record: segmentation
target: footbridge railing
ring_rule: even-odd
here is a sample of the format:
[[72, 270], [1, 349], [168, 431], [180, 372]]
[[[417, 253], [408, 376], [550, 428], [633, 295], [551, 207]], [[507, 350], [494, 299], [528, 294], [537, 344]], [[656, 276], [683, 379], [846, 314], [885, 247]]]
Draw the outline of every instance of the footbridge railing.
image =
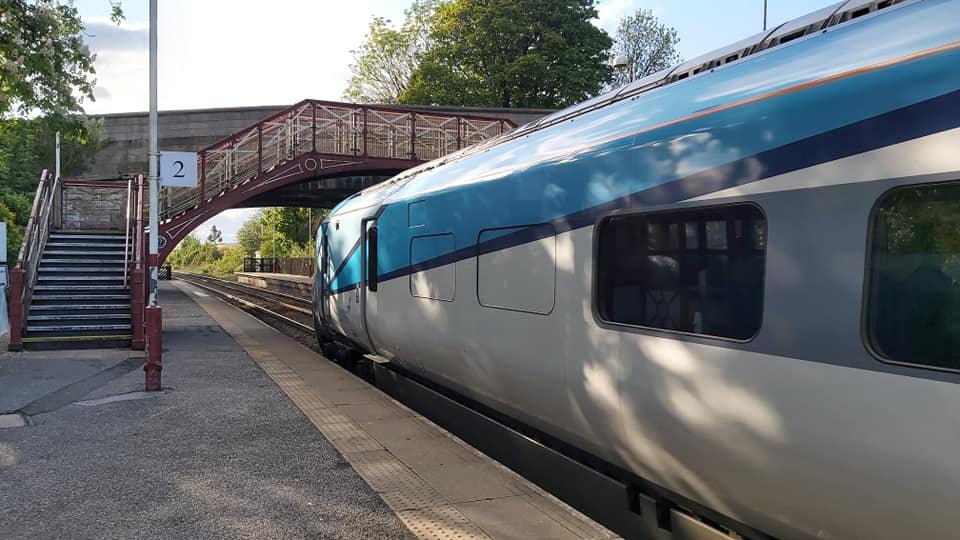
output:
[[42, 170], [29, 219], [25, 228], [23, 242], [14, 266], [10, 272], [10, 337], [8, 349], [12, 351], [20, 351], [22, 346], [23, 331], [26, 324], [27, 316], [37, 278], [39, 261], [56, 218], [55, 203], [59, 198], [62, 187], [61, 179], [51, 174], [46, 170]]
[[360, 105], [313, 100], [305, 100], [279, 112], [200, 151], [198, 161], [199, 186], [195, 188], [168, 188], [161, 198], [161, 220], [168, 221], [240, 185], [245, 184], [286, 163], [310, 154], [322, 161], [314, 170], [324, 169], [322, 159], [341, 163], [348, 158], [352, 160], [393, 160], [405, 167], [437, 158], [500, 134], [515, 127], [509, 120], [470, 115], [428, 112], [396, 107]]

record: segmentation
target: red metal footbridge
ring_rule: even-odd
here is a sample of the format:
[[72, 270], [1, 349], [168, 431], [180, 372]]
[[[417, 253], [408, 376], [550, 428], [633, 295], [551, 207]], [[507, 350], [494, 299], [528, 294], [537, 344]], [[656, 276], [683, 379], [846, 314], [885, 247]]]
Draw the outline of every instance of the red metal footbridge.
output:
[[[165, 260], [177, 243], [210, 218], [227, 209], [250, 205], [274, 190], [310, 181], [310, 189], [329, 191], [331, 203], [387, 177], [514, 129], [514, 123], [503, 118], [385, 106], [359, 105], [306, 99], [201, 150], [197, 164], [199, 184], [196, 188], [164, 188], [160, 194], [159, 262]], [[146, 324], [150, 312], [145, 306], [147, 255], [146, 247], [144, 179], [87, 181], [55, 178], [43, 171], [20, 254], [11, 272], [11, 329], [10, 350], [20, 350], [26, 343], [36, 347], [125, 346], [141, 349], [152, 340], [144, 325], [151, 325], [159, 352], [159, 320]], [[93, 198], [92, 204], [75, 204]]]
[[208, 146], [199, 152], [198, 165], [199, 186], [195, 188], [167, 188], [161, 196], [160, 259], [165, 259], [180, 240], [205, 221], [226, 209], [243, 205], [244, 201], [282, 187], [310, 180], [329, 179], [328, 189], [355, 191], [367, 186], [362, 184], [341, 185], [335, 180], [373, 175], [390, 175], [483, 141], [515, 127], [509, 120], [472, 115], [425, 112], [396, 107], [360, 105], [306, 99], [250, 127]]

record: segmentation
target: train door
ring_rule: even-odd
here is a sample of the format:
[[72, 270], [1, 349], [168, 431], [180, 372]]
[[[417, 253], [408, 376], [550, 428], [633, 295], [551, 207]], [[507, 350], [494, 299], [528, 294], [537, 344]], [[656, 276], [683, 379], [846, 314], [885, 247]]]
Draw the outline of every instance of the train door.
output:
[[377, 316], [379, 310], [377, 292], [379, 288], [378, 255], [378, 242], [379, 234], [376, 217], [363, 218], [361, 225], [361, 249], [362, 277], [360, 285], [360, 309], [363, 332], [363, 341], [367, 346], [370, 352], [374, 354], [379, 354], [371, 329], [370, 319]]
[[319, 232], [317, 270], [314, 279], [314, 284], [315, 314], [322, 327], [329, 327], [330, 323], [329, 288], [330, 270], [329, 241], [327, 229], [327, 224], [322, 224]]

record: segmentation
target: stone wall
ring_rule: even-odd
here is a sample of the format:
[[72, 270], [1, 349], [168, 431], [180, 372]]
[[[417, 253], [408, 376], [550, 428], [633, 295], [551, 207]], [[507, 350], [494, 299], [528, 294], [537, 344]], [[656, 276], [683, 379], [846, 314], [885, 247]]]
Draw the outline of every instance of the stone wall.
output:
[[124, 230], [126, 222], [125, 218], [127, 190], [126, 186], [114, 188], [67, 185], [63, 188], [60, 205], [61, 211], [61, 228], [75, 230]]
[[[158, 115], [159, 146], [161, 150], [198, 151], [226, 137], [257, 123], [287, 106], [261, 106], [253, 107], [172, 111], [161, 111]], [[83, 176], [91, 179], [131, 177], [139, 173], [146, 173], [148, 169], [148, 114], [144, 112], [111, 114], [92, 117], [102, 123], [106, 146], [96, 154], [92, 163]], [[419, 107], [415, 110], [470, 114], [507, 119], [519, 125], [535, 120], [552, 111], [547, 110], [432, 107]]]

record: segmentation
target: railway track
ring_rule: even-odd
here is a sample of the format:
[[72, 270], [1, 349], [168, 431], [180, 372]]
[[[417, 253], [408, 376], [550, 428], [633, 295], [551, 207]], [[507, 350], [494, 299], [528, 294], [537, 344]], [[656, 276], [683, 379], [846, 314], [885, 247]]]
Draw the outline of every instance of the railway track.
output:
[[198, 274], [179, 272], [174, 272], [173, 277], [214, 294], [262, 319], [267, 318], [267, 322], [280, 322], [283, 326], [297, 330], [293, 337], [315, 349], [314, 329], [312, 323], [312, 299], [267, 290], [226, 280]]

